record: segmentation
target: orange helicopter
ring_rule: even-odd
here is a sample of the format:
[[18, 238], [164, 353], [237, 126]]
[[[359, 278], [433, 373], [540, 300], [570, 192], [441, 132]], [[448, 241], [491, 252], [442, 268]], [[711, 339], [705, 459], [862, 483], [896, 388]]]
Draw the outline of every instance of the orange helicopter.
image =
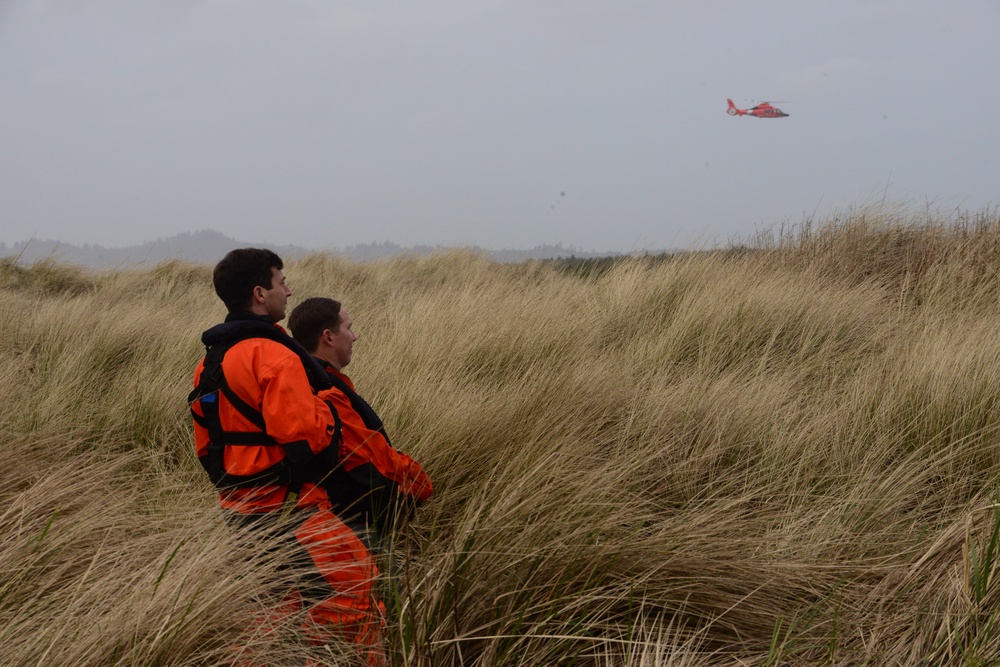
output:
[[740, 115], [738, 116], [748, 115], [760, 118], [777, 118], [790, 116], [790, 115], [773, 106], [767, 102], [762, 102], [749, 109], [741, 109], [737, 108], [731, 99], [727, 99], [728, 105], [727, 113], [732, 116]]

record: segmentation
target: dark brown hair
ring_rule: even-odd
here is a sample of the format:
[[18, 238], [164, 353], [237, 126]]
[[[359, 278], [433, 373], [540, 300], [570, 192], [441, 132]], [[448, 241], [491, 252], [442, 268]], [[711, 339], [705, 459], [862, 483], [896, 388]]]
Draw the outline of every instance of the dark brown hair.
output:
[[322, 297], [312, 297], [303, 301], [293, 309], [289, 317], [288, 325], [293, 337], [310, 353], [316, 352], [323, 331], [327, 329], [336, 332], [340, 324], [340, 317], [341, 303], [333, 299]]
[[244, 248], [230, 251], [215, 267], [213, 273], [213, 282], [216, 293], [225, 304], [230, 312], [241, 312], [250, 311], [254, 288], [260, 286], [269, 289], [273, 288], [273, 269], [281, 270], [284, 266], [279, 256], [271, 250], [254, 248]]

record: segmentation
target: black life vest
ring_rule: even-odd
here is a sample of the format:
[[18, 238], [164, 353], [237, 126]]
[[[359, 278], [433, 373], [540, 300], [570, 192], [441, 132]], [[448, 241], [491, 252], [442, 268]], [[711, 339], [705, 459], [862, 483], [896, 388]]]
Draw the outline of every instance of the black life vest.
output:
[[330, 383], [347, 396], [352, 407], [361, 418], [367, 428], [382, 434], [391, 447], [391, 441], [384, 428], [384, 424], [373, 408], [346, 382], [328, 367], [324, 365], [325, 375]]
[[[224, 322], [204, 332], [201, 338], [206, 347], [206, 355], [198, 386], [187, 396], [193, 419], [208, 431], [209, 443], [206, 454], [198, 458], [214, 485], [220, 489], [286, 483], [295, 493], [305, 481], [318, 482], [338, 466], [338, 445], [330, 444], [317, 460], [307, 443], [280, 444], [267, 434], [266, 424], [260, 411], [247, 403], [230, 388], [222, 369], [222, 361], [228, 350], [241, 341], [256, 338], [265, 338], [282, 344], [299, 356], [314, 391], [331, 388], [332, 384], [322, 366], [297, 342], [264, 318], [248, 314], [230, 314]], [[282, 461], [252, 476], [231, 475], [225, 472], [223, 454], [226, 446], [255, 446], [270, 445], [283, 447], [285, 456]], [[218, 398], [221, 393], [236, 410], [260, 430], [254, 432], [236, 432], [224, 430], [219, 415]], [[339, 443], [341, 439], [341, 421], [332, 403], [325, 401], [334, 418], [335, 424], [332, 443]], [[202, 416], [193, 411], [196, 401], [202, 407]]]
[[[387, 535], [391, 533], [401, 510], [412, 516], [413, 507], [411, 502], [399, 493], [397, 484], [383, 475], [371, 463], [365, 463], [348, 472], [340, 470], [340, 474], [330, 475], [322, 483], [332, 504], [334, 512], [346, 520], [361, 523], [376, 531], [380, 535]], [[367, 428], [383, 435], [387, 443], [392, 446], [381, 419], [371, 406], [324, 361], [317, 359], [330, 382], [345, 395]]]

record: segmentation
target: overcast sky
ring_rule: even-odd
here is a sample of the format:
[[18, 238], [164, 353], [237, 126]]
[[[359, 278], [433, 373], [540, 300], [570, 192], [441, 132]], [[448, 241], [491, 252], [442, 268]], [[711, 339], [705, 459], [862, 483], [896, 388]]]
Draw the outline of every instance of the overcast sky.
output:
[[[384, 241], [523, 249], [553, 242], [601, 252], [723, 244], [775, 225], [828, 215], [884, 199], [916, 208], [982, 210], [1000, 204], [1000, 3], [996, 0], [698, 0], [506, 0], [362, 1], [164, 0], [0, 0], [0, 243], [36, 238], [120, 246], [211, 228], [244, 241], [325, 248]], [[784, 119], [728, 117], [726, 97], [743, 106], [770, 100], [791, 115]]]

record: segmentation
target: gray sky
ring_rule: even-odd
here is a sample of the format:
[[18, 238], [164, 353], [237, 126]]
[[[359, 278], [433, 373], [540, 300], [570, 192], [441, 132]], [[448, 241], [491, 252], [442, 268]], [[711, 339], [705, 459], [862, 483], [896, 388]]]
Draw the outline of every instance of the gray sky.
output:
[[[484, 0], [386, 1], [0, 0], [0, 242], [33, 238], [122, 246], [207, 228], [244, 240], [326, 248], [373, 242], [523, 248], [553, 242], [588, 250], [625, 251], [723, 243], [784, 222], [819, 218], [885, 198], [915, 209], [980, 210], [1000, 203], [1000, 3], [996, 0], [727, 0]], [[745, 107], [751, 99], [777, 101], [790, 118], [764, 119], [726, 116], [726, 97]]]

